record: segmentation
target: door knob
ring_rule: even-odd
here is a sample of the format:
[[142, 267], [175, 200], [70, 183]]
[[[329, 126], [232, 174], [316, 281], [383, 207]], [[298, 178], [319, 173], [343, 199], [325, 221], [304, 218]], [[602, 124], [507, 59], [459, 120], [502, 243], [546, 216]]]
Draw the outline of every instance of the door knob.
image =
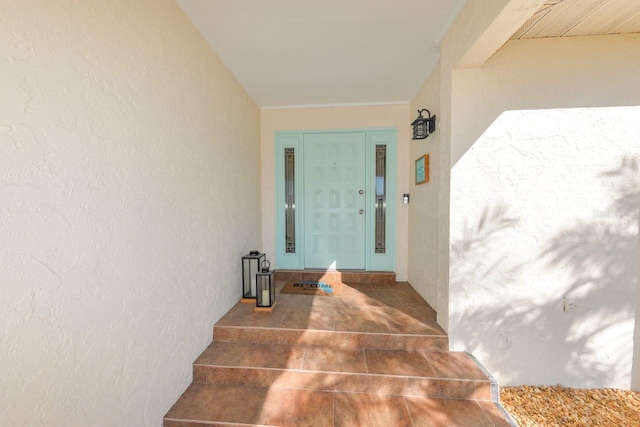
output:
[[364, 214], [364, 209], [360, 209], [359, 212], [359, 214], [362, 214], [360, 215]]
[[364, 194], [364, 190], [359, 190], [359, 194], [361, 195]]

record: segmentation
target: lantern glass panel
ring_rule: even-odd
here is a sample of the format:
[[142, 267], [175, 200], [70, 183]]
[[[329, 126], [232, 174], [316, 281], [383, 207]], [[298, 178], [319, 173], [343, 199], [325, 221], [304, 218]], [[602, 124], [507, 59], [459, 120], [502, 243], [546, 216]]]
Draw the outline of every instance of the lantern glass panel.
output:
[[243, 281], [243, 298], [256, 298], [257, 293], [256, 282], [256, 274], [259, 270], [260, 264], [265, 258], [264, 254], [259, 253], [255, 255], [248, 254], [242, 257]]
[[270, 306], [276, 305], [275, 304], [275, 294], [276, 296], [275, 287], [275, 278], [273, 274], [270, 280]]
[[425, 139], [428, 135], [427, 127], [428, 125], [427, 120], [420, 118], [414, 122], [414, 139]]

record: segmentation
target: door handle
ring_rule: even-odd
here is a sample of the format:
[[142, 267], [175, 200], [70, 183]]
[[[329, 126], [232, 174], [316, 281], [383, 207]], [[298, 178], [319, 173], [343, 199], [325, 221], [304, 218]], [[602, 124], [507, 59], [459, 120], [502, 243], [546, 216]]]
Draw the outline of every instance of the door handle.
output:
[[361, 195], [364, 194], [364, 190], [359, 190], [359, 194]]
[[364, 214], [365, 210], [364, 212], [364, 209], [360, 209], [359, 212], [359, 214], [362, 214], [360, 215]]

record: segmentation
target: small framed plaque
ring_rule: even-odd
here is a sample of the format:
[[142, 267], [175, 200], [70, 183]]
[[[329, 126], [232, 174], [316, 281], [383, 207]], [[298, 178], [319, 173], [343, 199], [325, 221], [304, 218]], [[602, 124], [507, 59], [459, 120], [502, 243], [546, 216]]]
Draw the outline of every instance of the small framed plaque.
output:
[[429, 154], [425, 154], [417, 159], [415, 162], [415, 185], [423, 184], [429, 182]]

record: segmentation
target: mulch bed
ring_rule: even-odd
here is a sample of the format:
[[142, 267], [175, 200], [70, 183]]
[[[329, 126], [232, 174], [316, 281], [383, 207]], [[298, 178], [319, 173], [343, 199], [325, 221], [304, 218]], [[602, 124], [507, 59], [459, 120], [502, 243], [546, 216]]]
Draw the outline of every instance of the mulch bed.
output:
[[560, 385], [551, 387], [533, 386], [505, 387], [500, 390], [501, 403], [517, 422], [520, 427], [538, 427], [555, 426], [562, 427], [585, 426], [614, 427], [635, 427], [640, 426], [640, 393], [636, 392], [612, 389], [580, 389], [566, 388]]

